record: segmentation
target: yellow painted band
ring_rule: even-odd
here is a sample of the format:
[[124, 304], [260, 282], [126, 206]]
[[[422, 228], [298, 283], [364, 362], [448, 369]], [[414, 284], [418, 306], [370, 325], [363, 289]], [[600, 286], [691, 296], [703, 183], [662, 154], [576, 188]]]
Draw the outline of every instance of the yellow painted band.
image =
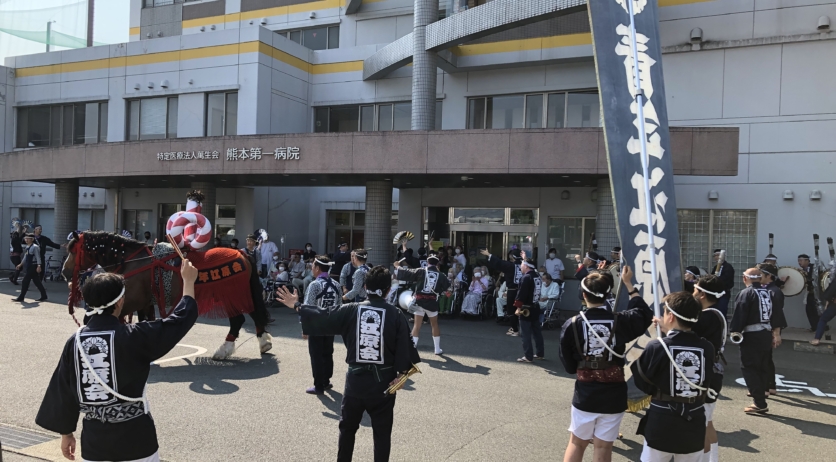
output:
[[140, 34], [140, 27], [133, 27], [129, 28], [129, 35], [136, 35]]
[[513, 40], [498, 42], [469, 45], [462, 45], [452, 48], [452, 52], [458, 56], [466, 56], [535, 50], [562, 47], [588, 45], [592, 43], [591, 33], [580, 33], [540, 38]]
[[346, 72], [363, 71], [363, 61], [350, 61], [348, 62], [332, 63], [312, 65], [311, 74], [322, 74]]

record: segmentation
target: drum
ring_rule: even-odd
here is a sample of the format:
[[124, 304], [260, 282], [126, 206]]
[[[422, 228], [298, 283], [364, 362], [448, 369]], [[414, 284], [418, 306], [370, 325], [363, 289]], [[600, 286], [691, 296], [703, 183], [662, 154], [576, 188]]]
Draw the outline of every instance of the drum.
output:
[[830, 271], [827, 271], [823, 273], [823, 274], [820, 281], [821, 290], [824, 291], [828, 288], [831, 282], [830, 275]]
[[785, 296], [790, 297], [800, 295], [805, 290], [806, 282], [806, 278], [802, 269], [795, 267], [787, 266], [783, 266], [778, 269], [778, 278], [781, 279], [788, 276], [788, 278], [785, 282], [782, 290]]
[[405, 310], [409, 310], [412, 305], [413, 305], [415, 301], [415, 297], [413, 295], [413, 290], [407, 290], [402, 292], [398, 298], [398, 304], [401, 308]]

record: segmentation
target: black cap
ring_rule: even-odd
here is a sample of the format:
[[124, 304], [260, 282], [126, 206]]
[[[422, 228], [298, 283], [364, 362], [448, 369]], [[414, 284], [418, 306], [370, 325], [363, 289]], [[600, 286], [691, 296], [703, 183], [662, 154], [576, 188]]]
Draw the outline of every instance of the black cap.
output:
[[438, 257], [434, 255], [430, 255], [426, 260], [428, 264], [436, 264], [439, 262], [439, 258]]
[[617, 246], [615, 246], [614, 248], [613, 246], [612, 252], [621, 252], [621, 247]]
[[349, 244], [345, 242], [339, 244], [339, 247], [347, 247]]
[[699, 268], [695, 266], [689, 266], [685, 269], [689, 272], [695, 275], [696, 276], [700, 276], [701, 274], [701, 272]]
[[722, 252], [722, 249], [715, 249], [714, 252], [714, 254], [718, 254]]
[[600, 261], [600, 256], [596, 253], [598, 252], [590, 251], [585, 254], [592, 260]]
[[800, 259], [810, 259], [809, 255], [805, 254], [801, 254], [797, 257]]

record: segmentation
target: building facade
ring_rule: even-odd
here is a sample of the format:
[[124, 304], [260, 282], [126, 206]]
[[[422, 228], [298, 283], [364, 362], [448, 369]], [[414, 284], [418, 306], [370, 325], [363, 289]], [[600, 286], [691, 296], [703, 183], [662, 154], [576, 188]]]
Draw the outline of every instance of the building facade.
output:
[[[206, 213], [226, 240], [266, 227], [285, 253], [311, 242], [321, 252], [332, 252], [339, 241], [372, 248], [372, 257], [382, 262], [391, 257], [393, 231], [404, 229], [464, 246], [469, 254], [485, 247], [498, 254], [513, 245], [531, 250], [541, 261], [552, 246], [564, 257], [590, 249], [592, 231], [602, 252], [617, 244], [589, 24], [584, 0], [323, 0], [309, 3], [298, 0], [132, 0], [129, 43], [9, 58], [0, 75], [2, 220], [15, 216], [42, 223], [47, 234], [59, 237], [72, 229], [99, 228], [161, 234], [168, 216], [185, 205], [185, 192], [194, 186], [209, 191]], [[812, 253], [811, 233], [836, 233], [834, 174], [836, 99], [830, 90], [836, 43], [828, 23], [836, 16], [836, 0], [659, 0], [667, 102], [670, 121], [683, 263], [708, 269], [713, 247], [724, 247], [740, 272], [768, 253], [767, 233], [774, 233], [780, 265], [794, 265], [797, 253]], [[799, 297], [789, 299], [790, 325], [803, 326], [805, 320]], [[54, 210], [76, 211], [58, 220]]]

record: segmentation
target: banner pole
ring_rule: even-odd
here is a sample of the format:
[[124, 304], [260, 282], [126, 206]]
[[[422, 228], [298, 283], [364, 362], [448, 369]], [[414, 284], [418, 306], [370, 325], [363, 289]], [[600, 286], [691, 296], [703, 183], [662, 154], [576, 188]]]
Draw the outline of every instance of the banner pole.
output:
[[[639, 66], [636, 33], [634, 17], [634, 7], [633, 0], [626, 0], [630, 19], [630, 37], [633, 62], [635, 92], [635, 99], [637, 106], [637, 113], [639, 120], [638, 126], [641, 146], [640, 153], [641, 158], [646, 216], [648, 231], [648, 250], [651, 256], [650, 263], [653, 283], [652, 288], [654, 317], [661, 317], [658, 289], [658, 272], [656, 259], [657, 255], [655, 244], [655, 235], [653, 219], [653, 211], [650, 190], [649, 160], [647, 150], [647, 140], [644, 113], [644, 93], [641, 86], [641, 79]], [[660, 326], [656, 325], [657, 336], [661, 337]], [[634, 271], [640, 271], [640, 268], [635, 268]]]

